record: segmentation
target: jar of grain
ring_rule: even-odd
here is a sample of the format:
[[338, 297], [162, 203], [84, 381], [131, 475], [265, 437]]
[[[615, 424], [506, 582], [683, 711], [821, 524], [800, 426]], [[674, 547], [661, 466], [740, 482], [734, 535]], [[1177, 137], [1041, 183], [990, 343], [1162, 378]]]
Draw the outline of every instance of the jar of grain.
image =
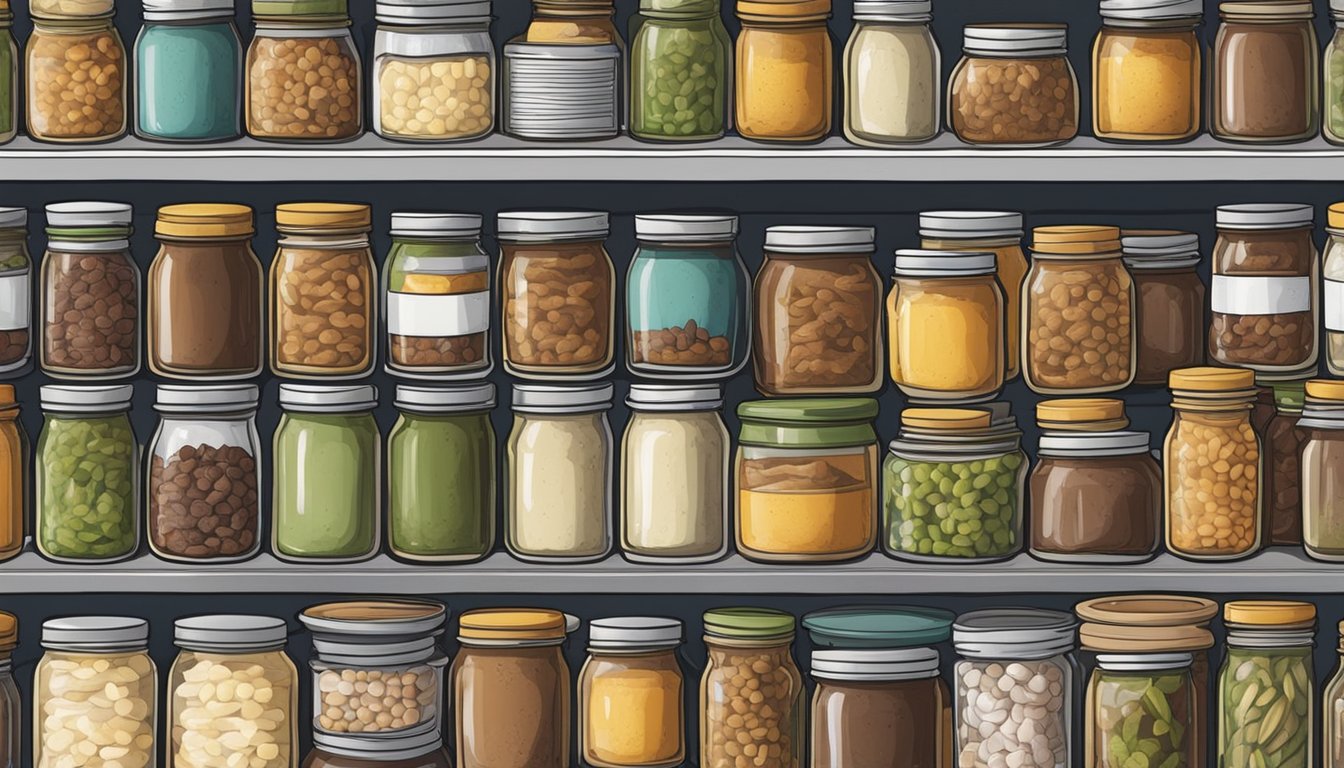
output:
[[1213, 46], [1211, 67], [1209, 132], [1216, 138], [1229, 141], [1267, 143], [1302, 141], [1316, 137], [1320, 123], [1320, 51], [1313, 22], [1313, 3], [1307, 0], [1227, 0], [1219, 5], [1221, 20]]
[[1314, 559], [1326, 561], [1344, 561], [1344, 506], [1336, 490], [1344, 480], [1344, 381], [1316, 379], [1305, 382], [1306, 403], [1297, 427], [1305, 433], [1300, 455], [1302, 534], [1306, 553]]
[[377, 319], [376, 271], [368, 234], [371, 229], [371, 208], [364, 204], [328, 203], [285, 203], [276, 207], [276, 224], [280, 237], [270, 273], [270, 366], [276, 375], [291, 378], [356, 378], [366, 375], [375, 364], [374, 333]]
[[940, 129], [941, 93], [941, 60], [937, 42], [932, 33], [932, 0], [857, 0], [854, 6], [854, 27], [844, 51], [844, 135], [852, 143], [876, 147], [925, 141], [936, 136]]
[[0, 143], [5, 143], [17, 136], [18, 102], [21, 90], [19, 80], [19, 51], [12, 27], [14, 17], [9, 5], [9, 0], [0, 0]]
[[528, 27], [522, 38], [524, 42], [569, 45], [614, 45], [623, 50], [624, 46], [621, 36], [614, 23], [615, 9], [614, 0], [533, 0], [532, 5], [533, 14]]
[[1196, 271], [1201, 260], [1198, 235], [1193, 233], [1157, 230], [1124, 230], [1121, 239], [1125, 265], [1131, 274], [1135, 287], [1136, 359], [1135, 385], [1163, 385], [1171, 370], [1202, 365], [1205, 359], [1207, 323], [1205, 319], [1206, 286]]
[[361, 61], [349, 28], [351, 23], [346, 0], [253, 0], [252, 8], [257, 30], [246, 56], [245, 89], [245, 122], [248, 135], [260, 139], [301, 142], [332, 142], [358, 137], [363, 131], [363, 79]]
[[[1305, 379], [1273, 381], [1269, 387], [1259, 386], [1261, 397], [1253, 411], [1253, 424], [1261, 438], [1264, 471], [1261, 476], [1261, 493], [1264, 500], [1264, 539], [1267, 546], [1303, 546], [1303, 519], [1301, 457], [1303, 444], [1307, 438], [1307, 431], [1298, 426], [1305, 406]], [[1271, 393], [1268, 397], [1269, 415], [1261, 418], [1262, 401], [1267, 388]]]
[[1124, 141], [1177, 141], [1192, 138], [1201, 130], [1202, 45], [1197, 35], [1203, 12], [1203, 0], [1099, 0], [1103, 23], [1093, 45], [1092, 121], [1094, 134], [1101, 139]]
[[32, 335], [31, 288], [33, 266], [27, 243], [28, 227], [28, 212], [24, 207], [0, 207], [0, 374], [20, 371], [28, 366], [32, 355]]
[[113, 22], [115, 11], [112, 0], [73, 3], [56, 0], [39, 0], [31, 5], [33, 31], [27, 42], [25, 54], [27, 134], [35, 140], [65, 143], [100, 142], [121, 137], [127, 129], [127, 59], [124, 46]]
[[744, 138], [763, 141], [809, 142], [822, 139], [830, 133], [832, 113], [833, 47], [826, 23], [831, 13], [831, 0], [737, 0], [736, 14], [742, 25], [735, 48], [735, 127]]
[[685, 733], [685, 679], [678, 651], [682, 641], [682, 623], [676, 619], [631, 616], [592, 620], [589, 627], [589, 656], [578, 676], [578, 730], [583, 764], [595, 768], [667, 768], [682, 765], [686, 754]]
[[1332, 376], [1344, 376], [1344, 203], [1335, 203], [1328, 207], [1326, 231], [1329, 237], [1323, 257], [1322, 271], [1323, 275], [1322, 309], [1327, 353], [1327, 367]]
[[[28, 437], [20, 417], [20, 406], [16, 399], [14, 384], [0, 384], [0, 561], [11, 559], [21, 553], [25, 543], [26, 519], [29, 502], [28, 472], [32, 462]], [[0, 744], [0, 757], [3, 756], [3, 744]]]
[[1163, 455], [1166, 495], [1166, 545], [1172, 553], [1195, 560], [1224, 560], [1245, 557], [1257, 551], [1261, 544], [1261, 441], [1250, 424], [1251, 404], [1255, 397], [1253, 372], [1246, 369], [1204, 368], [1174, 370], [1169, 377], [1175, 418], [1165, 440]]
[[[1226, 650], [1219, 675], [1217, 720], [1219, 763], [1227, 767], [1262, 764], [1282, 768], [1305, 768], [1316, 765], [1314, 755], [1315, 716], [1318, 704], [1313, 661], [1317, 611], [1311, 602], [1267, 600], [1237, 600], [1224, 604], [1223, 622], [1227, 631]], [[1273, 734], [1261, 741], [1259, 734]], [[1334, 735], [1326, 734], [1328, 746]]]
[[963, 57], [951, 75], [947, 113], [950, 130], [965, 143], [1003, 146], [1039, 146], [1067, 142], [1077, 134], [1079, 114], [1078, 83], [1067, 55], [1065, 25], [1015, 24], [974, 24], [964, 27]]
[[708, 660], [701, 680], [699, 703], [701, 736], [699, 764], [702, 768], [737, 768], [745, 756], [751, 765], [763, 754], [767, 757], [761, 762], [779, 768], [797, 768], [807, 764], [805, 745], [806, 692], [804, 682], [792, 655], [796, 621], [792, 615], [772, 609], [743, 607], [709, 610], [703, 616]]

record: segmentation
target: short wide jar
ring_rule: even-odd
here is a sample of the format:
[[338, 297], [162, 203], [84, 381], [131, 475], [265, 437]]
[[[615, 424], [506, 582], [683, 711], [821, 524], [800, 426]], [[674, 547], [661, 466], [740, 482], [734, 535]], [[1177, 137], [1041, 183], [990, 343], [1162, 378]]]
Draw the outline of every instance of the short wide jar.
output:
[[686, 755], [685, 678], [678, 652], [683, 636], [682, 623], [675, 619], [631, 616], [592, 620], [589, 626], [589, 655], [578, 676], [578, 733], [583, 764], [595, 768], [669, 768], [682, 765]]
[[350, 29], [351, 21], [346, 0], [251, 0], [256, 32], [246, 56], [245, 89], [245, 123], [248, 134], [257, 139], [293, 142], [332, 142], [353, 139], [363, 133], [363, 66]]
[[1094, 134], [1101, 139], [1138, 142], [1177, 141], [1193, 138], [1201, 130], [1202, 70], [1202, 46], [1198, 33], [1203, 7], [1201, 0], [1100, 0], [1100, 12], [1104, 22], [1094, 42], [1092, 54], [1093, 87], [1092, 92]]
[[963, 57], [951, 74], [947, 116], [949, 127], [960, 140], [972, 144], [1007, 146], [1041, 146], [1069, 141], [1077, 135], [1079, 116], [1078, 81], [1067, 56], [1067, 28], [1063, 25], [1029, 24], [970, 24], [964, 28]]

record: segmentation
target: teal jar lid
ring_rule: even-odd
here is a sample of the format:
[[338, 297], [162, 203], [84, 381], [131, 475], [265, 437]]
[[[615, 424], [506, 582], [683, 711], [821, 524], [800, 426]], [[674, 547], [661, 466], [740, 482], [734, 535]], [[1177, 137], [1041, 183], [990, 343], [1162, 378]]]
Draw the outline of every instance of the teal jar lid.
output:
[[878, 402], [871, 398], [819, 398], [751, 401], [740, 404], [737, 410], [741, 423], [739, 438], [742, 444], [781, 447], [841, 447], [876, 443], [877, 436], [872, 423], [878, 414]]
[[348, 16], [348, 7], [347, 0], [252, 0], [252, 11], [255, 16], [267, 16], [272, 17], [285, 16], [308, 17], [341, 17]]
[[796, 624], [795, 618], [791, 614], [773, 609], [745, 607], [732, 607], [706, 611], [703, 615], [703, 622], [706, 633], [717, 637], [741, 639], [759, 639], [788, 637], [794, 633]]
[[941, 609], [904, 606], [883, 607], [875, 606], [857, 606], [822, 610], [805, 615], [801, 621], [815, 645], [820, 647], [841, 648], [898, 648], [935, 645], [950, 640], [955, 614]]

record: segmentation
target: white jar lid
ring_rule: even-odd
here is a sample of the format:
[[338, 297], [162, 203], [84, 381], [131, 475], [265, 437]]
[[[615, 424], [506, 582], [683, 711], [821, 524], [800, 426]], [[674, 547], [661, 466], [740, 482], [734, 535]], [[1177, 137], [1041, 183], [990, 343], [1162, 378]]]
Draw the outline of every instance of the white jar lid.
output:
[[156, 399], [155, 408], [160, 411], [172, 413], [202, 411], [207, 413], [252, 410], [259, 405], [259, 390], [255, 385], [243, 384], [206, 386], [160, 385], [156, 387]]
[[570, 386], [552, 385], [518, 384], [513, 386], [513, 410], [526, 413], [581, 413], [608, 409], [613, 405], [614, 387], [610, 382]]
[[128, 226], [132, 223], [133, 209], [129, 204], [114, 202], [76, 202], [54, 203], [46, 206], [47, 226], [54, 228], [83, 227], [113, 227]]
[[344, 735], [328, 733], [319, 728], [312, 728], [311, 732], [314, 745], [330, 753], [372, 762], [391, 762], [417, 758], [443, 748], [443, 738], [439, 729], [405, 735], [396, 732], [386, 735], [381, 733], [373, 735]]
[[396, 386], [394, 404], [399, 409], [415, 412], [436, 413], [475, 411], [494, 409], [496, 403], [496, 389], [494, 383], [484, 382], [472, 385], [435, 387], [400, 385]]
[[149, 622], [141, 618], [117, 616], [75, 616], [48, 620], [43, 623], [41, 644], [45, 648], [56, 650], [98, 652], [108, 652], [138, 650], [146, 647], [149, 634]]
[[932, 20], [932, 0], [854, 0], [853, 18], [857, 20], [926, 21]]
[[235, 14], [234, 0], [143, 0], [144, 16], [145, 21], [159, 21], [190, 20], [212, 18], [231, 17]]
[[479, 237], [482, 229], [483, 218], [480, 214], [468, 213], [400, 212], [393, 212], [390, 218], [390, 235], [395, 236], [414, 236], [470, 238]]
[[1200, 261], [1199, 238], [1197, 233], [1166, 230], [1123, 230], [1121, 238], [1122, 250], [1125, 264], [1132, 269], [1164, 269], [1186, 266], [1193, 266]]
[[1009, 54], [1062, 55], [1067, 52], [1067, 26], [1062, 24], [971, 24], [964, 27], [963, 49], [967, 54], [996, 56]]
[[1254, 230], [1296, 227], [1312, 225], [1314, 218], [1314, 208], [1308, 204], [1284, 203], [1249, 203], [1218, 206], [1216, 210], [1216, 225], [1221, 228]]
[[1044, 456], [1065, 456], [1108, 457], [1149, 453], [1150, 433], [1145, 431], [1111, 431], [1106, 432], [1046, 433], [1041, 436], [1039, 444], [1039, 455]]
[[986, 239], [1002, 237], [1022, 237], [1024, 233], [1024, 219], [1022, 213], [995, 211], [964, 211], [944, 210], [919, 213], [919, 233], [921, 237], [932, 239]]
[[632, 409], [639, 411], [708, 411], [717, 410], [723, 406], [723, 391], [721, 386], [716, 384], [705, 384], [690, 386], [663, 384], [631, 384], [625, 403]]
[[1144, 21], [1177, 19], [1184, 18], [1199, 19], [1203, 13], [1203, 0], [1099, 0], [1099, 12], [1103, 19]]
[[898, 680], [930, 677], [937, 675], [941, 656], [936, 649], [929, 647], [912, 647], [899, 649], [817, 649], [811, 653], [811, 673], [813, 677], [824, 679], [861, 681], [866, 680]]
[[635, 216], [635, 232], [638, 239], [673, 242], [707, 242], [730, 241], [738, 234], [738, 217], [734, 215], [671, 215], [650, 214]]
[[672, 618], [634, 616], [630, 617], [617, 617], [593, 620], [589, 625], [589, 648], [593, 650], [630, 650], [642, 648], [669, 648], [679, 646], [683, 638], [683, 626], [681, 621]]
[[198, 616], [179, 619], [174, 623], [174, 642], [178, 647], [191, 650], [242, 653], [263, 650], [283, 648], [287, 638], [287, 626], [285, 620], [277, 617], [254, 615], [220, 614]]
[[785, 253], [833, 253], [837, 254], [870, 253], [874, 250], [875, 228], [858, 226], [808, 226], [786, 225], [767, 227], [765, 234], [764, 250]]
[[354, 412], [374, 409], [378, 404], [376, 387], [369, 385], [322, 385], [280, 384], [279, 401], [282, 407], [289, 410], [308, 412]]
[[894, 272], [897, 276], [922, 276], [935, 277], [968, 276], [994, 274], [996, 267], [996, 255], [991, 252], [964, 252], [917, 249], [902, 249], [895, 251]]
[[1071, 651], [1075, 647], [1078, 621], [1071, 613], [1030, 608], [998, 608], [971, 612], [959, 616], [953, 626], [953, 644], [958, 653], [969, 658], [1040, 659]]
[[1193, 654], [1176, 652], [1174, 653], [1134, 653], [1124, 654], [1106, 653], [1097, 655], [1097, 664], [1104, 669], [1114, 671], [1149, 671], [1184, 668], [1193, 665]]
[[378, 22], [413, 25], [450, 21], [464, 22], [471, 21], [488, 21], [491, 14], [491, 0], [377, 0], [375, 7], [375, 17]]
[[40, 399], [43, 409], [56, 412], [89, 413], [125, 410], [130, 407], [135, 388], [130, 384], [118, 385], [45, 385], [40, 388]]
[[19, 228], [26, 228], [28, 215], [26, 208], [20, 207], [0, 207], [0, 228], [10, 229]]
[[497, 215], [497, 234], [500, 239], [523, 241], [545, 241], [555, 239], [580, 239], [605, 238], [610, 232], [610, 213], [598, 211], [571, 211], [567, 212], [504, 212]]

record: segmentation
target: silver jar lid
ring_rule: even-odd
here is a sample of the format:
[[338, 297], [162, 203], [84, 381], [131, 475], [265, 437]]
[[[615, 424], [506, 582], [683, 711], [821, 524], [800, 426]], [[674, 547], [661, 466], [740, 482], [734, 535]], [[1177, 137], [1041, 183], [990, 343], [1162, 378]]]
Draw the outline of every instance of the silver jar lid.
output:
[[1097, 654], [1097, 664], [1104, 669], [1114, 671], [1150, 671], [1187, 668], [1192, 665], [1194, 658], [1192, 653], [1172, 652], [1174, 653], [1107, 653]]
[[625, 403], [634, 411], [711, 411], [720, 409], [723, 404], [723, 388], [716, 384], [706, 384], [690, 386], [659, 384], [631, 384]]
[[364, 411], [374, 409], [378, 404], [376, 387], [369, 385], [325, 385], [281, 384], [279, 391], [279, 403], [284, 409], [303, 412], [331, 412], [335, 413]]
[[804, 254], [813, 253], [830, 253], [839, 254], [870, 253], [874, 250], [875, 232], [874, 227], [852, 226], [810, 226], [787, 225], [767, 227], [765, 234], [764, 247], [767, 251]]
[[235, 13], [234, 0], [143, 0], [144, 21], [183, 21], [216, 18], [232, 18]]
[[1200, 261], [1199, 238], [1197, 233], [1166, 230], [1123, 230], [1121, 234], [1122, 252], [1126, 266], [1132, 269], [1167, 269], [1175, 267], [1193, 266]]
[[149, 635], [149, 622], [141, 618], [118, 616], [75, 616], [48, 620], [43, 623], [41, 643], [44, 648], [55, 650], [106, 653], [142, 650], [146, 648]]
[[1025, 55], [1029, 54], [1041, 56], [1067, 54], [1067, 26], [1062, 24], [971, 24], [964, 27], [963, 49], [966, 54], [992, 56]]
[[118, 385], [45, 385], [40, 388], [40, 399], [43, 410], [68, 413], [93, 413], [126, 410], [130, 408], [135, 388], [130, 383]]
[[858, 681], [886, 681], [930, 678], [937, 675], [940, 661], [940, 654], [936, 649], [929, 647], [913, 647], [897, 649], [817, 649], [811, 653], [811, 673], [814, 678], [829, 680]]
[[1203, 0], [1099, 0], [1099, 12], [1103, 19], [1122, 21], [1155, 21], [1179, 19], [1199, 19], [1203, 13]]
[[646, 214], [635, 216], [635, 232], [638, 239], [668, 242], [724, 242], [733, 240], [738, 233], [738, 217], [734, 215], [679, 215]]
[[589, 650], [628, 651], [642, 649], [656, 649], [675, 648], [681, 644], [683, 637], [683, 626], [681, 621], [672, 618], [633, 616], [596, 619], [589, 623]]
[[326, 752], [369, 762], [391, 762], [418, 758], [443, 748], [443, 737], [439, 729], [405, 735], [398, 732], [386, 735], [379, 733], [372, 737], [362, 734], [353, 735], [328, 733], [319, 728], [313, 728], [311, 732], [314, 745]]
[[526, 413], [551, 413], [555, 414], [582, 413], [608, 410], [613, 405], [614, 387], [610, 382], [568, 386], [558, 385], [516, 384], [513, 388], [513, 411]]
[[930, 21], [932, 17], [932, 0], [855, 0], [853, 14], [854, 20], [871, 21], [904, 21], [911, 22]]
[[27, 224], [28, 214], [27, 209], [22, 207], [0, 207], [0, 228], [5, 229], [13, 229], [26, 228]]
[[398, 409], [419, 413], [437, 413], [470, 412], [494, 409], [496, 402], [496, 389], [494, 383], [484, 382], [473, 385], [433, 387], [402, 385], [396, 386], [394, 404]]
[[1216, 210], [1216, 225], [1220, 228], [1247, 230], [1290, 228], [1312, 225], [1314, 219], [1314, 208], [1308, 204], [1284, 203], [1249, 203], [1218, 206]]
[[479, 237], [482, 229], [483, 218], [480, 214], [468, 213], [402, 212], [393, 212], [390, 217], [390, 234], [395, 237], [435, 237], [471, 239]]
[[598, 211], [572, 211], [568, 212], [504, 212], [497, 215], [497, 234], [500, 239], [524, 242], [542, 242], [560, 239], [590, 239], [607, 237], [610, 230], [610, 213]]
[[971, 612], [959, 616], [953, 626], [953, 644], [958, 653], [969, 658], [1040, 659], [1068, 652], [1075, 647], [1078, 621], [1071, 613], [1031, 608], [997, 608]]
[[1039, 443], [1039, 455], [1044, 456], [1073, 457], [1108, 457], [1129, 455], [1148, 454], [1150, 449], [1150, 433], [1142, 431], [1113, 431], [1109, 432], [1048, 433], [1041, 436]]
[[257, 408], [259, 401], [259, 390], [255, 385], [245, 384], [203, 386], [163, 385], [156, 386], [156, 397], [155, 410], [167, 413], [183, 413], [202, 412], [211, 413], [253, 410]]
[[948, 277], [985, 275], [994, 274], [996, 267], [996, 255], [991, 252], [971, 252], [943, 251], [920, 249], [901, 249], [895, 251], [894, 274], [900, 276]]
[[218, 614], [182, 618], [174, 621], [174, 644], [182, 649], [228, 653], [244, 653], [280, 649], [285, 646], [287, 638], [287, 626], [284, 619], [269, 616], [230, 614]]
[[375, 17], [378, 22], [409, 25], [430, 25], [454, 22], [488, 22], [491, 14], [491, 0], [377, 0], [375, 7]]
[[1024, 221], [1023, 214], [1016, 212], [988, 211], [965, 211], [946, 210], [920, 212], [919, 217], [919, 233], [921, 237], [931, 239], [988, 239], [1010, 237], [1022, 238], [1024, 234]]
[[83, 201], [48, 204], [45, 208], [48, 228], [74, 228], [87, 227], [94, 228], [117, 227], [129, 227], [132, 223], [133, 209], [130, 204], [114, 202]]

